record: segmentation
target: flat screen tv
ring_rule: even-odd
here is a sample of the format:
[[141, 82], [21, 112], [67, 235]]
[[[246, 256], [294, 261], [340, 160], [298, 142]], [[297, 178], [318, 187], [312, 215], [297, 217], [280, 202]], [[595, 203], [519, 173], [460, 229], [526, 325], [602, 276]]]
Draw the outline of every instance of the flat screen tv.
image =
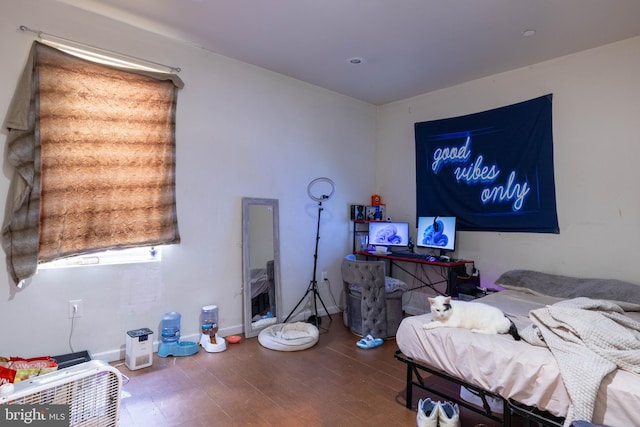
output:
[[417, 231], [416, 246], [440, 250], [440, 255], [445, 255], [446, 250], [451, 252], [455, 250], [456, 234], [456, 217], [446, 217], [436, 216], [434, 217], [419, 217]]
[[409, 224], [404, 222], [369, 222], [368, 238], [368, 242], [370, 245], [389, 246], [407, 246], [409, 243]]

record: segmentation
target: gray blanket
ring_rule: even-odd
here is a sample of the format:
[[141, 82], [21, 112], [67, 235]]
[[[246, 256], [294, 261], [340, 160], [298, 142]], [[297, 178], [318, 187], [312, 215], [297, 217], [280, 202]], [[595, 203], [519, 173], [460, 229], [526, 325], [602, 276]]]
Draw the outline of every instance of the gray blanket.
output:
[[[530, 312], [530, 317], [534, 324], [519, 332], [523, 339], [533, 345], [547, 346], [553, 354], [558, 364], [563, 381], [571, 400], [565, 426], [577, 419], [591, 421], [598, 391], [603, 378], [617, 368], [640, 374], [640, 323], [626, 316], [620, 306], [610, 301], [598, 300], [587, 298], [576, 298], [567, 300]], [[625, 303], [629, 310], [640, 311], [640, 305]]]
[[579, 278], [550, 274], [527, 270], [512, 270], [504, 273], [496, 280], [496, 284], [508, 289], [528, 290], [528, 292], [564, 298], [586, 297], [596, 299], [603, 299], [640, 304], [640, 286], [631, 283], [613, 279], [601, 279]]

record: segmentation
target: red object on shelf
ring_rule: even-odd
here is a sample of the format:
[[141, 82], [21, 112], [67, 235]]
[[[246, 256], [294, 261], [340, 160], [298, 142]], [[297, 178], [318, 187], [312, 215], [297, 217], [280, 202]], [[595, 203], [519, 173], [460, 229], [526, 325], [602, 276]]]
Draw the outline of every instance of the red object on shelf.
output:
[[375, 194], [371, 196], [371, 202], [372, 206], [377, 206], [381, 204], [382, 203], [380, 195]]

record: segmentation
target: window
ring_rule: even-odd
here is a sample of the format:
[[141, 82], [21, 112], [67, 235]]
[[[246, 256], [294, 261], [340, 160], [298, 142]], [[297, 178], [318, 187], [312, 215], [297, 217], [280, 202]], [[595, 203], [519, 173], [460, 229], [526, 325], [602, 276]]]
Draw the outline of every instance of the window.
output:
[[78, 267], [104, 265], [155, 262], [161, 261], [161, 247], [140, 247], [125, 249], [104, 251], [92, 254], [88, 254], [59, 259], [46, 263], [41, 263], [38, 269], [48, 269], [72, 267]]
[[78, 58], [48, 46], [35, 42], [9, 116], [9, 162], [16, 168], [13, 185], [13, 205], [10, 211], [11, 218], [3, 230], [3, 242], [10, 270], [16, 283], [34, 274], [39, 263], [107, 250], [179, 243], [175, 197], [175, 111], [178, 88], [183, 86], [181, 80], [174, 75], [127, 71]]

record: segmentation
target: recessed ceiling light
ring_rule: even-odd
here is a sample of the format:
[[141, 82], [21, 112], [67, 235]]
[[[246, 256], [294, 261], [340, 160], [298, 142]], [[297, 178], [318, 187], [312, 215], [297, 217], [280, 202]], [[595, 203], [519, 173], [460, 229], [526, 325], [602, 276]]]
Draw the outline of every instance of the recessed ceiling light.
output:
[[525, 37], [530, 37], [536, 34], [536, 31], [533, 29], [527, 29], [522, 32], [522, 35]]
[[348, 64], [352, 64], [356, 65], [361, 64], [365, 62], [365, 59], [362, 57], [352, 57], [347, 60]]

